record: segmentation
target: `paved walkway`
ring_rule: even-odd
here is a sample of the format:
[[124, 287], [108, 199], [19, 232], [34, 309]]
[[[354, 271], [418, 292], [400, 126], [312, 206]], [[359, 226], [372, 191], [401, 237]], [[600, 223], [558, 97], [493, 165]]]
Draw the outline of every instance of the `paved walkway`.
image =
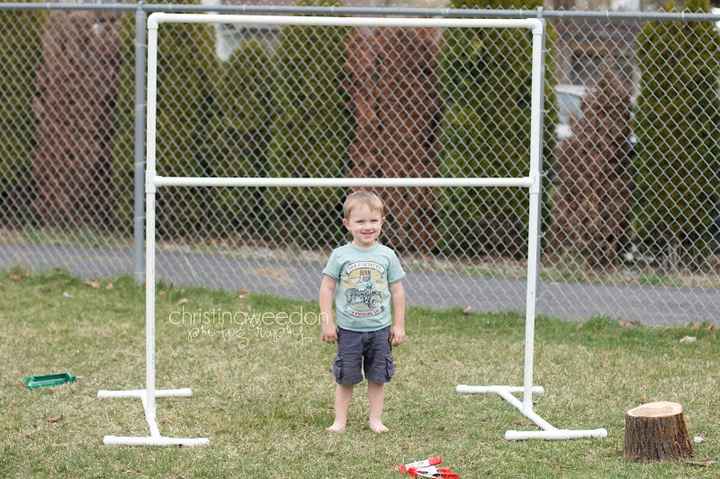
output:
[[[676, 325], [705, 320], [720, 325], [720, 290], [714, 289], [643, 286], [615, 286], [569, 283], [544, 283], [540, 285], [537, 307], [538, 313], [570, 320], [581, 320], [600, 315], [652, 325]], [[295, 299], [316, 300], [320, 274], [323, 263], [299, 260], [282, 262], [276, 259], [245, 259], [228, 255], [175, 251], [158, 251], [157, 256], [158, 278], [176, 285], [190, 286], [194, 285], [232, 290], [243, 288], [253, 292], [264, 292]], [[435, 308], [462, 307], [470, 306], [474, 311], [524, 311], [525, 283], [520, 281], [465, 276], [444, 272], [423, 272], [409, 275], [405, 283], [410, 304]], [[59, 266], [82, 278], [112, 277], [131, 273], [132, 265], [131, 252], [127, 250], [48, 245], [0, 245], [0, 269], [21, 265], [37, 271]]]

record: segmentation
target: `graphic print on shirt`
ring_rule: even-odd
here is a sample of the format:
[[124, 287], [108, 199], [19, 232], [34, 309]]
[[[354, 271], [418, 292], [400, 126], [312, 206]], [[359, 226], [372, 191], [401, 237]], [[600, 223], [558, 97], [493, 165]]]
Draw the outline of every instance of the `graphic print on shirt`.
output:
[[384, 311], [383, 300], [383, 288], [387, 287], [385, 276], [385, 267], [374, 262], [364, 261], [358, 261], [347, 265], [343, 275], [343, 283], [345, 287], [345, 297], [346, 301], [345, 308], [346, 313], [357, 318], [373, 317], [380, 314]]

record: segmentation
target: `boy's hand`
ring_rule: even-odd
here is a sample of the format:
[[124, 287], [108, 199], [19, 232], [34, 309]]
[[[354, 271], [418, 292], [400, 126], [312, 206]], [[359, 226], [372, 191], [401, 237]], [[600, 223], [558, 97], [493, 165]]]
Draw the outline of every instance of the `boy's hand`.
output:
[[404, 343], [407, 339], [406, 333], [404, 328], [397, 327], [393, 326], [390, 332], [390, 340], [392, 345], [395, 346]]
[[337, 339], [337, 332], [334, 324], [330, 325], [331, 324], [323, 324], [322, 329], [321, 336], [321, 340], [324, 342], [334, 343]]

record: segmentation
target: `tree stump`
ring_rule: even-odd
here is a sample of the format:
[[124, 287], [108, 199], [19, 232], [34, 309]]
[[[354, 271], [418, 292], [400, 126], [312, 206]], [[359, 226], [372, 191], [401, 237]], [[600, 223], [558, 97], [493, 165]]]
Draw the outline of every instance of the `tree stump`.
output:
[[626, 412], [625, 417], [625, 428], [624, 455], [625, 459], [646, 462], [672, 460], [690, 457], [693, 455], [693, 446], [689, 436], [683, 414], [682, 406], [678, 403], [662, 401], [644, 404]]

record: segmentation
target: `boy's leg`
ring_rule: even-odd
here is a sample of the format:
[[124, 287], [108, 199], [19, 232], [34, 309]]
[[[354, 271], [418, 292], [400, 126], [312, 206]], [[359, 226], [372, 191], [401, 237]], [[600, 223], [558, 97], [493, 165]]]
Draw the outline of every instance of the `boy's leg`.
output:
[[353, 389], [353, 385], [346, 385], [336, 384], [335, 401], [335, 419], [333, 424], [325, 430], [331, 432], [344, 432], [346, 426], [349, 407], [352, 397]]
[[382, 422], [382, 416], [384, 405], [384, 384], [391, 380], [394, 373], [394, 362], [392, 356], [392, 348], [389, 339], [389, 335], [390, 327], [372, 333], [372, 338], [365, 351], [364, 366], [368, 383], [369, 425], [372, 430], [379, 433], [388, 431]]
[[379, 433], [389, 431], [382, 422], [381, 418], [384, 406], [384, 384], [371, 381], [368, 381], [369, 420], [369, 425], [372, 430]]
[[327, 430], [331, 432], [343, 432], [346, 426], [349, 406], [352, 398], [353, 386], [362, 381], [362, 334], [337, 328], [337, 344], [338, 352], [332, 367], [333, 374], [336, 382], [335, 401], [335, 421]]

